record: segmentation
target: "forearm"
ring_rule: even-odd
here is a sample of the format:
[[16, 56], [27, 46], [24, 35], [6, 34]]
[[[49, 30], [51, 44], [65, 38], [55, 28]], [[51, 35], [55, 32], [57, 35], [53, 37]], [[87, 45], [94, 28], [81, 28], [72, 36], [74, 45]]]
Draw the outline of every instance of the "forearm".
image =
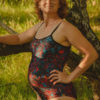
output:
[[95, 56], [91, 55], [93, 56], [87, 56], [83, 58], [79, 64], [74, 70], [74, 71], [71, 72], [69, 76], [69, 79], [72, 81], [76, 79], [77, 78], [87, 70], [94, 62], [98, 57], [99, 56], [93, 55]]
[[11, 45], [15, 45], [19, 44], [19, 39], [17, 35], [15, 34], [11, 35], [0, 36], [0, 43], [8, 44]]

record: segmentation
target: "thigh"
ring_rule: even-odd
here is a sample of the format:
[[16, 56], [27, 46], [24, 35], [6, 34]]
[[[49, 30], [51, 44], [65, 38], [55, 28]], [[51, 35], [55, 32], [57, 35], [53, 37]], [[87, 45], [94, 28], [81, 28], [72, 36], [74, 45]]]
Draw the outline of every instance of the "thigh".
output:
[[37, 100], [42, 100], [38, 93], [33, 89], [34, 93], [35, 92], [37, 96]]
[[37, 100], [42, 100], [40, 96], [37, 94]]
[[67, 96], [60, 96], [62, 97], [58, 97], [50, 99], [48, 100], [77, 100], [75, 98]]
[[32, 90], [36, 93], [37, 99], [38, 100], [43, 100], [41, 98], [35, 89], [32, 88], [32, 86], [31, 86]]
[[37, 96], [37, 100], [42, 100], [38, 93], [37, 94], [36, 90], [33, 89], [33, 90], [36, 94]]

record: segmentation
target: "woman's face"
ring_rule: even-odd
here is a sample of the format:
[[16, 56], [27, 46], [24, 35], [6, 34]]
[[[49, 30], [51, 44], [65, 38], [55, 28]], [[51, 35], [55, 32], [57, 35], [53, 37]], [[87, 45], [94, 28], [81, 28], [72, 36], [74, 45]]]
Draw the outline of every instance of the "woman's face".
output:
[[59, 5], [59, 0], [41, 0], [39, 3], [39, 8], [43, 11], [41, 12], [50, 13], [56, 13], [58, 11]]

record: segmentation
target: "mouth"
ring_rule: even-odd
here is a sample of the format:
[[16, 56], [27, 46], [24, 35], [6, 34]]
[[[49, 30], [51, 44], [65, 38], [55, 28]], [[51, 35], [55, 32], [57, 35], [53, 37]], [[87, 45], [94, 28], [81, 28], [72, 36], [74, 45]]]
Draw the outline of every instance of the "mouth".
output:
[[55, 6], [47, 6], [45, 7], [53, 8]]
[[55, 6], [51, 4], [49, 5], [44, 5], [47, 7], [53, 7]]

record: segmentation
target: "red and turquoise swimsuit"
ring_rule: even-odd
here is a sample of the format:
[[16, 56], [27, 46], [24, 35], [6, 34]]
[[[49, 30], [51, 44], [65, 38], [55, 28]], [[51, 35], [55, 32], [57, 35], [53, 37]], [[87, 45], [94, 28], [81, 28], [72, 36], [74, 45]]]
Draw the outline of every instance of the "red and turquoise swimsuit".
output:
[[48, 80], [49, 74], [50, 76], [50, 71], [54, 70], [55, 69], [61, 71], [63, 71], [64, 65], [66, 61], [68, 58], [70, 51], [71, 46], [64, 46], [57, 42], [53, 39], [52, 35], [61, 23], [60, 22], [50, 35], [41, 39], [36, 39], [38, 38], [34, 37], [30, 45], [30, 48], [32, 53], [32, 57], [28, 72], [28, 79], [30, 84], [32, 88], [36, 90], [42, 99], [43, 100], [48, 100], [55, 97], [59, 97], [62, 96], [63, 93], [64, 95], [72, 97], [77, 98], [75, 88], [73, 86], [72, 82], [68, 84], [60, 83], [56, 83], [54, 86], [52, 82], [51, 83], [49, 78]]

